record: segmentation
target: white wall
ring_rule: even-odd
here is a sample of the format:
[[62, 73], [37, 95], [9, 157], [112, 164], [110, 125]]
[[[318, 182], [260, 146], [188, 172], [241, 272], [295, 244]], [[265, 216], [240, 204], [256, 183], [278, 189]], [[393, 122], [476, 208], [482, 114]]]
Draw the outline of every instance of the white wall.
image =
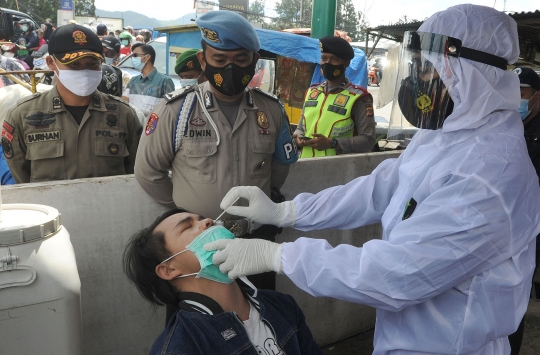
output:
[[[2, 203], [33, 203], [53, 206], [61, 212], [63, 225], [69, 230], [76, 255], [79, 274], [81, 279], [84, 339], [84, 354], [90, 355], [129, 354], [147, 354], [154, 340], [164, 327], [164, 309], [160, 308], [154, 313], [152, 307], [142, 299], [133, 285], [128, 282], [122, 271], [122, 255], [127, 241], [132, 234], [148, 225], [165, 210], [144, 193], [132, 175], [8, 186], [2, 186]], [[284, 276], [278, 276], [278, 290], [293, 295], [305, 313], [307, 322], [319, 344], [323, 346], [373, 327], [375, 320], [375, 314], [372, 308], [326, 298], [315, 298], [298, 289]], [[282, 192], [289, 200], [301, 192], [317, 192], [327, 187], [345, 183], [359, 176], [368, 174], [384, 159], [397, 157], [400, 153], [392, 152], [364, 154], [302, 160], [293, 165]], [[326, 239], [333, 245], [345, 243], [361, 246], [364, 242], [381, 236], [380, 225], [373, 225], [350, 231], [322, 231], [305, 233], [294, 230], [287, 230], [277, 237], [278, 242], [292, 241], [301, 236]]]

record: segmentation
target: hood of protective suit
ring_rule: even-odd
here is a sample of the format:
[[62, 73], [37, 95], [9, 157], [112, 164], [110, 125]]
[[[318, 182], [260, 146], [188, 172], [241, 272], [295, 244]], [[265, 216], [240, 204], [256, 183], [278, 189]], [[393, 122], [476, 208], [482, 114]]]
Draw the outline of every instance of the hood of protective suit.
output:
[[[442, 132], [453, 132], [461, 130], [479, 128], [489, 122], [490, 126], [514, 116], [518, 119], [517, 109], [520, 99], [519, 78], [513, 72], [463, 58], [448, 57], [444, 58], [427, 58], [433, 63], [450, 94], [454, 102], [454, 108], [452, 114], [446, 119], [442, 128]], [[435, 14], [421, 25], [418, 31], [450, 36], [461, 40], [463, 46], [498, 56], [505, 59], [511, 64], [517, 60], [519, 53], [519, 43], [516, 22], [509, 16], [492, 8], [468, 4], [454, 6]], [[489, 115], [495, 111], [506, 111], [514, 111], [516, 115]]]

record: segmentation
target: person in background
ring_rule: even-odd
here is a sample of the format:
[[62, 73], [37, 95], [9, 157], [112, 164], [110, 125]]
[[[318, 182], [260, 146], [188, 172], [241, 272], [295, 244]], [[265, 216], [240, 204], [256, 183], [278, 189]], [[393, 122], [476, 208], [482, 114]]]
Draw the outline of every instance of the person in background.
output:
[[38, 46], [33, 48], [29, 48], [29, 50], [34, 51], [36, 51], [40, 49], [43, 45], [47, 44], [46, 40], [43, 38], [44, 34], [43, 30], [39, 29], [35, 31], [38, 37], [39, 43], [38, 41]]
[[54, 25], [53, 25], [51, 20], [50, 19], [46, 19], [45, 23], [41, 26], [46, 28], [42, 28], [42, 29], [44, 32], [43, 38], [48, 42], [50, 36], [53, 31], [55, 30]]
[[120, 55], [121, 46], [120, 41], [113, 36], [104, 36], [100, 39], [103, 46], [103, 52], [105, 59], [105, 64], [116, 66], [118, 62]]
[[[6, 71], [22, 71], [27, 70], [23, 66], [18, 60], [14, 58], [10, 58], [3, 55], [4, 49], [0, 49], [0, 68]], [[12, 81], [8, 76], [2, 75], [0, 81], [0, 87], [2, 87], [17, 84]], [[6, 37], [4, 29], [0, 29], [0, 42], [6, 42]], [[29, 83], [30, 79], [29, 76], [25, 74], [26, 75], [18, 75], [16, 76]]]
[[174, 83], [171, 78], [164, 74], [158, 72], [154, 65], [156, 54], [153, 46], [137, 43], [132, 48], [132, 54], [131, 59], [133, 63], [133, 67], [137, 70], [141, 71], [140, 75], [132, 77], [125, 90], [122, 97], [125, 101], [129, 102], [142, 111], [146, 117], [152, 110], [159, 100], [167, 93], [174, 91]]
[[96, 90], [102, 79], [103, 46], [96, 34], [84, 26], [72, 24], [62, 26], [51, 35], [48, 47], [49, 55], [46, 59], [48, 67], [55, 72], [56, 83], [51, 90], [43, 94], [37, 93], [19, 100], [16, 107], [9, 111], [3, 125], [2, 144], [3, 152], [15, 181], [21, 183], [85, 178], [128, 174], [133, 173], [135, 157], [142, 128], [134, 111], [123, 100], [102, 93]]
[[[301, 193], [292, 200], [275, 204], [255, 187], [234, 187], [223, 200], [220, 206], [229, 213], [265, 223], [307, 231], [326, 229], [349, 229], [380, 222], [382, 226], [382, 239], [373, 239], [358, 247], [344, 244], [333, 246], [323, 239], [300, 238], [290, 243], [276, 244], [268, 241], [239, 239], [216, 241], [203, 247], [208, 251], [222, 249], [212, 259], [231, 278], [271, 270], [284, 273], [299, 288], [317, 297], [330, 297], [376, 307], [374, 354], [397, 355], [439, 354], [508, 355], [511, 351], [508, 336], [516, 331], [528, 307], [535, 262], [536, 237], [540, 231], [540, 186], [523, 137], [523, 125], [518, 115], [520, 79], [506, 67], [518, 60], [520, 50], [516, 20], [490, 7], [462, 4], [438, 12], [423, 22], [418, 31], [405, 33], [400, 57], [403, 61], [396, 79], [399, 106], [408, 122], [419, 129], [399, 158], [385, 160], [369, 175], [356, 178], [344, 185], [331, 187], [315, 194]], [[426, 109], [428, 97], [438, 98], [439, 110]], [[249, 207], [230, 206], [238, 197], [248, 199]]]
[[178, 56], [174, 70], [178, 74], [182, 87], [186, 87], [191, 85], [195, 85], [203, 83], [206, 79], [203, 72], [199, 61], [197, 57], [198, 49], [190, 49], [185, 51]]
[[354, 51], [347, 41], [339, 37], [329, 36], [320, 39], [321, 57], [320, 61], [321, 71], [327, 81], [312, 86], [307, 92], [302, 113], [295, 135], [296, 144], [302, 148], [301, 158], [332, 156], [337, 154], [358, 153], [370, 152], [375, 146], [375, 123], [372, 96], [363, 88], [352, 84], [346, 77], [346, 70], [354, 56]]
[[134, 44], [140, 43], [141, 44], [145, 44], [144, 37], [142, 35], [138, 35], [135, 37], [135, 41]]
[[380, 86], [380, 83], [382, 79], [382, 75], [383, 67], [381, 63], [381, 59], [376, 57], [375, 62], [372, 66], [376, 68], [377, 68], [376, 74], [377, 76], [377, 82]]
[[32, 48], [36, 48], [39, 47], [39, 39], [35, 31], [33, 21], [26, 19], [22, 19], [19, 21], [19, 25], [22, 32], [21, 36], [25, 41], [24, 45], [29, 52], [25, 55], [20, 57], [28, 66], [31, 70], [33, 67], [33, 59], [31, 55]]
[[120, 50], [120, 55], [123, 56], [128, 56], [131, 54], [132, 40], [132, 36], [127, 32], [122, 32], [119, 36], [120, 44], [121, 42], [122, 47]]
[[104, 24], [98, 24], [96, 30], [97, 34], [100, 39], [104, 36], [106, 36], [108, 31], [107, 26]]
[[103, 36], [101, 40], [105, 62], [102, 66], [102, 80], [97, 89], [102, 92], [119, 97], [122, 97], [123, 85], [123, 74], [121, 70], [115, 66], [119, 57], [120, 43], [115, 37], [109, 36]]
[[121, 33], [121, 31], [119, 30], [115, 30], [114, 36], [115, 36], [118, 40]]
[[123, 30], [128, 33], [129, 33], [132, 39], [131, 42], [133, 42], [135, 40], [134, 31], [132, 26], [125, 26]]
[[143, 36], [144, 41], [142, 42], [146, 44], [149, 43], [152, 39], [152, 34], [150, 30], [146, 29], [142, 29], [138, 31], [138, 34]]

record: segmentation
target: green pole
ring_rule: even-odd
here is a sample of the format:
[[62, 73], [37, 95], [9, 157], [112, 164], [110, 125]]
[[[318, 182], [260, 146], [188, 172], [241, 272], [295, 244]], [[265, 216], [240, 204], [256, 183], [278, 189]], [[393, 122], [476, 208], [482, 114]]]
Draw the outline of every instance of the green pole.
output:
[[312, 25], [311, 38], [321, 38], [327, 36], [333, 36], [335, 27], [336, 15], [336, 6], [337, 0], [313, 0]]

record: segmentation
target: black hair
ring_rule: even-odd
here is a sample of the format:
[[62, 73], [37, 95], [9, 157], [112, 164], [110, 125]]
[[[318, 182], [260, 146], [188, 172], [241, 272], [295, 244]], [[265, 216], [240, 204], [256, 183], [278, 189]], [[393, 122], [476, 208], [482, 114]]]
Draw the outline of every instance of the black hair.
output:
[[133, 52], [135, 49], [140, 47], [144, 54], [150, 55], [150, 61], [153, 65], [154, 64], [156, 55], [155, 51], [153, 47], [147, 44], [139, 43], [137, 43], [132, 46], [131, 51]]
[[168, 281], [162, 279], [156, 274], [155, 270], [156, 266], [166, 259], [171, 256], [171, 252], [166, 249], [164, 235], [162, 232], [155, 232], [154, 229], [163, 221], [172, 215], [189, 211], [179, 208], [165, 212], [160, 216], [150, 225], [132, 236], [127, 245], [123, 257], [123, 269], [129, 280], [134, 283], [140, 293], [144, 298], [155, 306], [160, 306], [168, 304], [175, 305], [178, 301], [177, 296], [178, 292], [174, 286]]

